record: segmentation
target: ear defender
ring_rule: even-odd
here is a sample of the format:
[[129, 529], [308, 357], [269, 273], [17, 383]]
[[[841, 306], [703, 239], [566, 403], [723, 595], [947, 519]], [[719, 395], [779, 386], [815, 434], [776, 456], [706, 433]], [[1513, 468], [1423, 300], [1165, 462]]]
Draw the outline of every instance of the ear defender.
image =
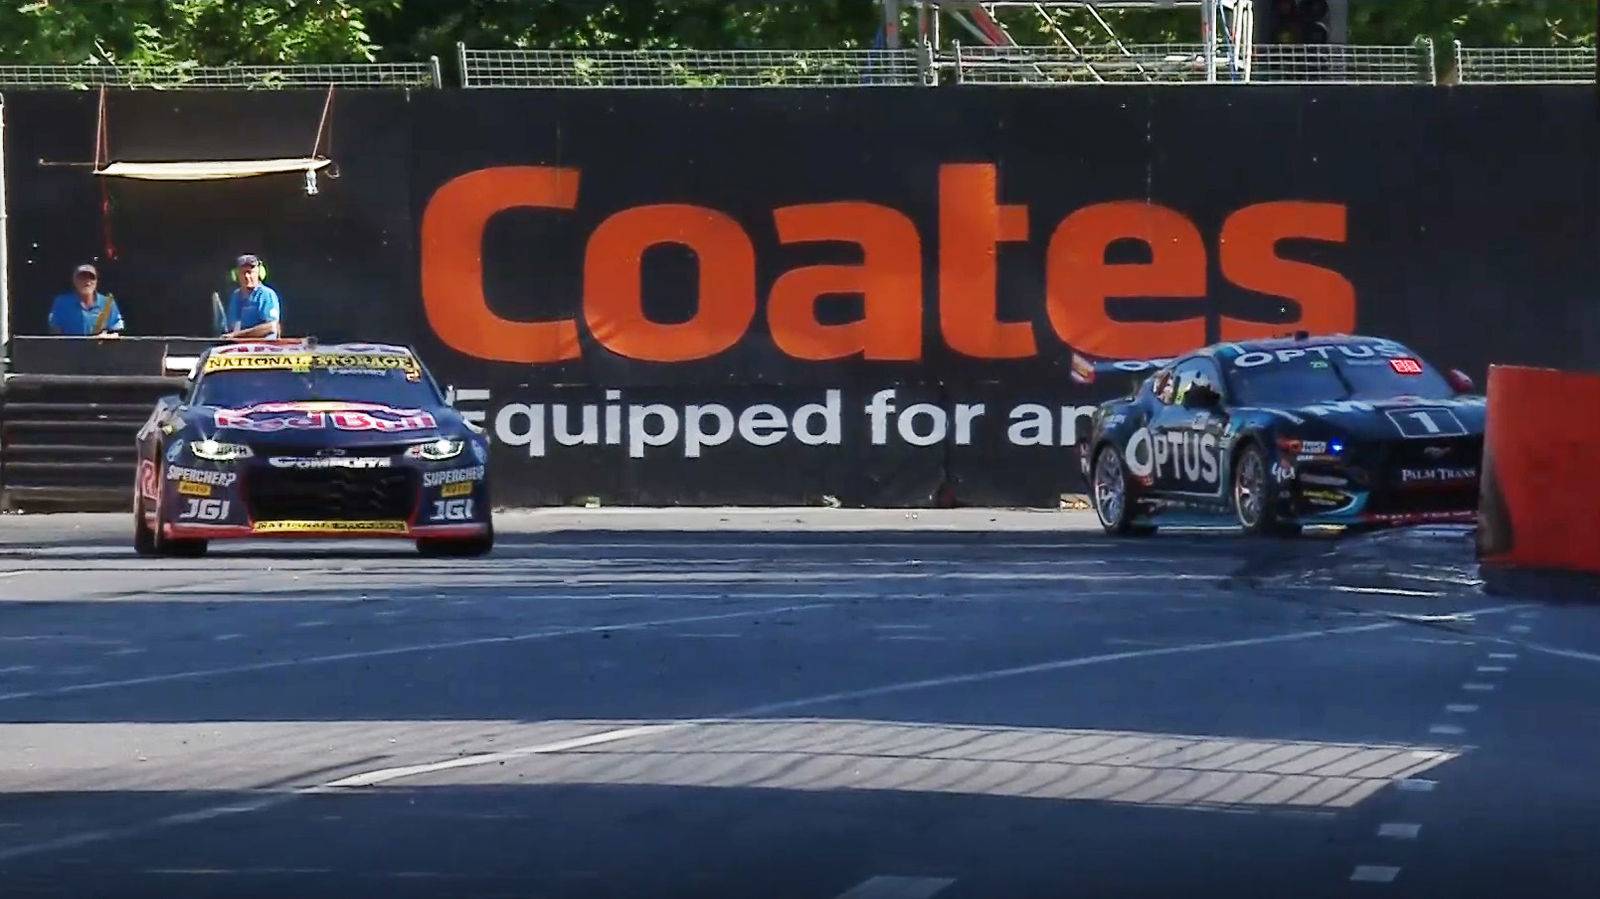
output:
[[[260, 276], [261, 281], [266, 282], [268, 275], [268, 266], [263, 262], [258, 262], [256, 267]], [[238, 269], [236, 267], [229, 269], [228, 280], [232, 283], [237, 283], [238, 277]]]

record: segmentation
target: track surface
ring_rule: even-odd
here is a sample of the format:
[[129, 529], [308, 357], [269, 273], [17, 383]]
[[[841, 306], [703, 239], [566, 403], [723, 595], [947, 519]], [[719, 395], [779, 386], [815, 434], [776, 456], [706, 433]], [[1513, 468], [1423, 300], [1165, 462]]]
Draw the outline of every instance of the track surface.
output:
[[1228, 533], [1168, 532], [1148, 540], [1108, 541], [1079, 513], [703, 511], [507, 514], [494, 556], [464, 563], [422, 560], [398, 545], [220, 546], [204, 560], [145, 561], [128, 550], [125, 516], [8, 516], [0, 526], [0, 896], [726, 897], [893, 899], [1094, 896], [1571, 896], [1600, 894], [1600, 781], [1593, 777], [1600, 734], [1600, 609], [1478, 595], [1464, 539], [1428, 531], [1352, 540], [1250, 541]]

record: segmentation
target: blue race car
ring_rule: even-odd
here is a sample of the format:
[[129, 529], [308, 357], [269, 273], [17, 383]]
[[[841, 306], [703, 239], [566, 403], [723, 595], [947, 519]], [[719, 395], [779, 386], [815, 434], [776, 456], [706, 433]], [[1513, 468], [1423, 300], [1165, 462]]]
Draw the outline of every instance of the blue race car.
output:
[[408, 347], [371, 344], [316, 345], [309, 340], [240, 342], [206, 349], [194, 363], [187, 395], [162, 397], [137, 435], [137, 471], [134, 492], [134, 547], [140, 554], [197, 556], [216, 539], [303, 537], [363, 538], [382, 537], [414, 540], [419, 551], [432, 555], [483, 555], [494, 542], [486, 437], [449, 405], [432, 376]]
[[1214, 344], [1175, 359], [1103, 361], [1074, 357], [1073, 378], [1088, 384], [1122, 372], [1139, 379], [1130, 394], [1101, 404], [1079, 434], [1080, 465], [1102, 527], [1111, 534], [1151, 534], [1162, 511], [1222, 512], [1251, 534], [1295, 535], [1305, 526], [1326, 524], [1362, 529], [1431, 522], [1470, 522], [1476, 519], [1486, 402], [1461, 371], [1440, 372], [1402, 343], [1376, 337], [1339, 335], [1314, 337], [1302, 332], [1290, 337]]

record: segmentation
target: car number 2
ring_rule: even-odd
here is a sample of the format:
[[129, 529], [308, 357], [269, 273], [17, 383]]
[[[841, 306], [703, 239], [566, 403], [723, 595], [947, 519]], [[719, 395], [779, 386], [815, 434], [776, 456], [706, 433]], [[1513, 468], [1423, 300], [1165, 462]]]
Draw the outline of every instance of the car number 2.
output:
[[473, 515], [473, 499], [440, 500], [434, 501], [432, 519], [437, 520], [470, 520]]
[[207, 499], [200, 499], [188, 498], [186, 509], [179, 515], [180, 519], [208, 521], [214, 521], [226, 518], [231, 504], [229, 500]]
[[1432, 407], [1401, 410], [1391, 410], [1386, 413], [1402, 436], [1409, 438], [1420, 438], [1458, 436], [1466, 434], [1466, 429], [1450, 409]]

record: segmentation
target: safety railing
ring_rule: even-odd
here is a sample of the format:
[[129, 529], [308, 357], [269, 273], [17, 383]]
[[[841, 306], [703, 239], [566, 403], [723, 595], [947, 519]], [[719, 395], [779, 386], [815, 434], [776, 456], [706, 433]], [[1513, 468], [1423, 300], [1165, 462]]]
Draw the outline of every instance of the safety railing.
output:
[[433, 56], [426, 62], [383, 63], [210, 66], [186, 65], [0, 65], [0, 89], [97, 89], [101, 87], [165, 89], [279, 89], [328, 87], [417, 88], [437, 88], [444, 87], [439, 59]]
[[1539, 47], [1465, 47], [1458, 40], [1454, 44], [1456, 82], [1463, 84], [1509, 83], [1573, 84], [1596, 83], [1596, 48], [1590, 47], [1543, 48]]
[[1117, 45], [1071, 48], [1055, 46], [959, 46], [936, 61], [941, 69], [953, 70], [955, 82], [965, 84], [1029, 84], [1034, 85], [1132, 83], [1182, 84], [1214, 82], [1337, 84], [1433, 84], [1438, 82], [1432, 42], [1423, 40], [1414, 46], [1317, 45], [1313, 46], [1257, 46], [1246, 49], [1217, 47], [1208, 67], [1206, 47], [1201, 44]]
[[927, 72], [915, 49], [887, 50], [870, 49], [854, 50], [478, 50], [458, 46], [462, 88], [675, 88], [854, 87], [918, 85], [927, 83]]

